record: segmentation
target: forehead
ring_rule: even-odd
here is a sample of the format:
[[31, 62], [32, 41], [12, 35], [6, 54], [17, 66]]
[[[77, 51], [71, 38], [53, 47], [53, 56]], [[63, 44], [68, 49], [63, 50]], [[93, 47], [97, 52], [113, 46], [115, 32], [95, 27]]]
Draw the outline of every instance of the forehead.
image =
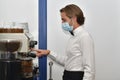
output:
[[61, 18], [63, 19], [67, 19], [65, 20], [69, 19], [69, 16], [68, 18], [65, 12], [61, 12]]
[[61, 17], [67, 17], [65, 12], [61, 12]]

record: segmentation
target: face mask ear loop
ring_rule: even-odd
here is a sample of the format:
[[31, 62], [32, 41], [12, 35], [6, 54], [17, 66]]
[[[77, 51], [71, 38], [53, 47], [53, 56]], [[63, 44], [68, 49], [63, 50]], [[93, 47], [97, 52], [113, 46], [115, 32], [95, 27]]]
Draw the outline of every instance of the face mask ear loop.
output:
[[[72, 27], [74, 23], [72, 21], [72, 17], [70, 17], [71, 22], [72, 26], [71, 24]], [[70, 34], [74, 36], [74, 35], [73, 31], [69, 31], [70, 33]]]
[[[68, 24], [71, 26], [73, 25], [72, 18], [73, 17], [69, 17], [70, 19], [70, 21], [72, 25]], [[72, 36], [74, 36], [73, 31], [69, 31]]]
[[71, 25], [69, 26], [73, 26], [75, 24], [71, 21], [73, 21], [71, 16], [70, 19]]

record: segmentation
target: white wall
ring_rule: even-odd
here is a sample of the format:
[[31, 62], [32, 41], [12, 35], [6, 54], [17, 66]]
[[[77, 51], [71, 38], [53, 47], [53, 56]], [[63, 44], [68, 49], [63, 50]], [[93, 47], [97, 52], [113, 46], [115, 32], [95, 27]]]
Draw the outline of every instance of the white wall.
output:
[[[28, 22], [30, 33], [33, 35], [34, 39], [38, 41], [38, 0], [0, 0], [0, 23], [9, 22]], [[35, 65], [37, 62], [38, 61], [35, 61]]]
[[[119, 10], [120, 4], [119, 6], [120, 2], [119, 0], [79, 0], [48, 0], [48, 40], [48, 49], [58, 52], [58, 54], [64, 55], [64, 51], [66, 46], [66, 43], [69, 37], [62, 32], [61, 26], [61, 22], [59, 10], [60, 9], [66, 5], [70, 3], [74, 3], [80, 6], [82, 9], [84, 13], [86, 18], [85, 25], [84, 25], [86, 29], [90, 32], [93, 37], [95, 44], [95, 55], [96, 61], [96, 80], [120, 80], [120, 64], [119, 60], [120, 56], [120, 35], [119, 37], [120, 31], [120, 8]], [[53, 69], [53, 80], [62, 80], [62, 76], [63, 68], [57, 64], [55, 63], [54, 62]], [[48, 70], [49, 72], [49, 67]], [[48, 61], [49, 63], [49, 60]], [[49, 76], [48, 77], [49, 79]]]
[[19, 22], [28, 22], [30, 31], [35, 37], [37, 40], [38, 34], [36, 33], [38, 33], [37, 29], [38, 31], [38, 0], [0, 0], [0, 22], [10, 22], [14, 21]]

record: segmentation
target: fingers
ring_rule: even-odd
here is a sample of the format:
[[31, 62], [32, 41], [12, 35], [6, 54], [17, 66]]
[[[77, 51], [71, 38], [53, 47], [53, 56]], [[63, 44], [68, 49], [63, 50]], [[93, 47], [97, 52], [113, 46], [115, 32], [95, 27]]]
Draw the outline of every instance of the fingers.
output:
[[36, 56], [38, 57], [42, 57], [43, 56], [42, 51], [43, 50], [31, 48], [31, 50], [36, 52]]
[[36, 53], [37, 58], [38, 57], [41, 57], [43, 55]]
[[30, 50], [38, 52], [36, 54], [36, 56], [40, 57], [46, 55], [48, 55], [50, 51], [48, 50], [36, 49], [33, 48]]

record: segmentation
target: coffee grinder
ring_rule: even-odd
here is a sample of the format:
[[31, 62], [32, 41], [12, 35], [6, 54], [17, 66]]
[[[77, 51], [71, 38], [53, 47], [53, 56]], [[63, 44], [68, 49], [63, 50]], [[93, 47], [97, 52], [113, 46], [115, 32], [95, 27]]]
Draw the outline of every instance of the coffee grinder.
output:
[[31, 53], [30, 47], [31, 48], [33, 48], [37, 43], [37, 41], [34, 41], [31, 37], [30, 33], [28, 32], [26, 32], [25, 27], [29, 27], [27, 26], [20, 26], [25, 24], [27, 23], [19, 23], [19, 26], [17, 22], [17, 24], [14, 24], [13, 27], [9, 27], [5, 28], [4, 27], [0, 28], [0, 80], [33, 80], [33, 77], [35, 73], [33, 74], [34, 69], [33, 66], [33, 57], [36, 57], [35, 53]]

